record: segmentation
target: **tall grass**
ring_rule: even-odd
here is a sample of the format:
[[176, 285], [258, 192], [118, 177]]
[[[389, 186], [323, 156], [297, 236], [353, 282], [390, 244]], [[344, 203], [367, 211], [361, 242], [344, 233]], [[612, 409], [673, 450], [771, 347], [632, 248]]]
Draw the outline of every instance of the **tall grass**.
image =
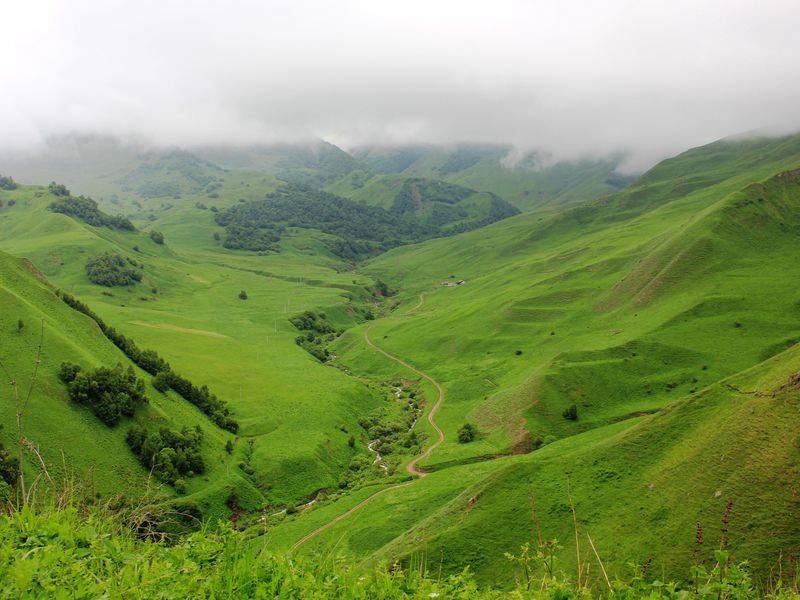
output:
[[509, 590], [480, 589], [468, 571], [443, 578], [430, 576], [417, 566], [407, 569], [385, 566], [363, 571], [332, 555], [307, 560], [264, 551], [247, 532], [237, 532], [223, 522], [214, 527], [206, 526], [171, 543], [138, 534], [104, 508], [73, 504], [65, 508], [27, 504], [6, 512], [0, 519], [0, 598], [288, 598], [307, 599], [340, 598], [350, 599], [447, 598], [461, 599], [650, 598], [800, 598], [797, 591], [777, 586], [769, 590], [758, 590], [743, 566], [727, 565], [721, 549], [715, 568], [695, 574], [703, 581], [684, 590], [675, 584], [644, 580], [640, 572], [626, 581], [603, 580], [602, 586], [589, 587], [587, 572], [581, 581], [572, 581], [552, 567], [552, 555], [547, 546], [532, 551], [529, 545], [511, 559], [526, 575]]

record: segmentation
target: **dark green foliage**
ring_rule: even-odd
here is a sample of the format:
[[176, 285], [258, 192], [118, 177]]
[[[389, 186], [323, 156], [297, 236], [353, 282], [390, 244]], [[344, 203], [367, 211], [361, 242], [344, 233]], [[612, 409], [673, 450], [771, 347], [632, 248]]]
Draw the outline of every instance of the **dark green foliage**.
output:
[[386, 297], [390, 297], [396, 294], [398, 290], [388, 287], [390, 286], [379, 278], [375, 283], [375, 288], [380, 296]]
[[142, 280], [141, 263], [114, 253], [106, 252], [88, 260], [86, 264], [86, 274], [93, 283], [108, 287], [132, 285]]
[[74, 381], [77, 375], [81, 371], [81, 367], [72, 363], [66, 361], [61, 364], [58, 375], [59, 378], [63, 383], [68, 384]]
[[171, 371], [169, 364], [153, 350], [140, 350], [133, 340], [119, 333], [113, 328], [109, 326], [85, 304], [68, 294], [59, 290], [58, 294], [67, 305], [93, 319], [105, 336], [117, 346], [135, 364], [152, 375], [164, 372], [164, 376], [173, 390], [202, 411], [218, 426], [234, 433], [238, 430], [238, 423], [231, 417], [225, 402], [209, 392], [206, 386], [199, 388], [186, 379]]
[[162, 393], [166, 393], [170, 387], [169, 375], [168, 377], [167, 371], [159, 371], [153, 378], [152, 383], [153, 387], [158, 391]]
[[225, 449], [226, 453], [230, 454], [229, 455], [233, 453], [234, 447], [233, 443], [230, 439], [226, 441]]
[[[9, 191], [13, 190], [17, 188], [16, 182], [9, 176], [0, 176], [0, 189]], [[8, 205], [11, 205], [10, 201]]]
[[523, 354], [523, 351], [521, 350], [516, 350], [515, 353], [516, 356], [519, 356]]
[[289, 319], [289, 321], [293, 326], [302, 331], [313, 331], [322, 334], [334, 333], [334, 328], [325, 320], [324, 315], [318, 314], [313, 311], [304, 311], [304, 312]]
[[312, 311], [306, 311], [289, 319], [290, 323], [299, 330], [306, 333], [295, 338], [296, 343], [322, 362], [326, 362], [331, 355], [325, 346], [337, 337], [337, 333], [331, 324], [327, 322], [323, 314], [318, 314]]
[[[96, 202], [90, 198], [82, 196], [75, 197], [70, 195], [69, 191], [62, 185], [51, 184], [50, 192], [59, 197], [49, 205], [49, 209], [54, 212], [67, 215], [93, 226], [113, 228], [128, 231], [134, 231], [135, 227], [127, 218], [117, 215], [109, 215], [99, 210]], [[54, 192], [53, 189], [57, 189], [59, 193]]]
[[51, 182], [48, 187], [48, 191], [55, 196], [65, 197], [69, 197], [71, 194], [70, 190], [63, 184], [58, 184], [55, 182]]
[[458, 431], [457, 435], [459, 443], [468, 443], [474, 440], [476, 436], [477, 432], [476, 428], [470, 423], [465, 423]]
[[[14, 485], [19, 477], [19, 458], [13, 457], [2, 441], [0, 439], [0, 479], [9, 485]], [[4, 428], [0, 423], [0, 431]]]
[[348, 445], [350, 448], [354, 448], [355, 446], [355, 441], [356, 443], [355, 437], [351, 435], [348, 440]]
[[[68, 385], [70, 398], [74, 402], [88, 406], [93, 413], [107, 425], [112, 426], [119, 422], [122, 416], [133, 416], [138, 405], [147, 401], [144, 381], [136, 377], [132, 368], [125, 369], [120, 365], [112, 369], [100, 367], [92, 371], [78, 371]], [[70, 373], [71, 369], [67, 368], [65, 375]], [[64, 372], [64, 364], [61, 371]]]
[[578, 418], [578, 414], [577, 405], [573, 404], [563, 411], [562, 415], [566, 420], [576, 421]]
[[[203, 472], [205, 467], [200, 450], [202, 439], [202, 431], [199, 426], [193, 428], [185, 427], [179, 432], [162, 426], [158, 431], [148, 432], [142, 425], [134, 425], [127, 433], [126, 440], [133, 453], [137, 456], [144, 467], [151, 470], [157, 478], [168, 483], [176, 485], [176, 490], [180, 493], [185, 492], [185, 481], [182, 486], [178, 485], [182, 476], [190, 476]], [[183, 486], [183, 492], [177, 489]]]
[[23, 330], [24, 326], [24, 322], [22, 319], [18, 319], [18, 324], [17, 322], [18, 328], [18, 332], [20, 332]]
[[164, 243], [164, 237], [163, 233], [154, 230], [150, 232], [149, 236], [153, 242], [154, 242], [159, 245], [163, 245]]
[[[224, 247], [260, 251], [273, 249], [285, 227], [299, 227], [317, 229], [340, 238], [327, 244], [332, 252], [345, 259], [354, 260], [401, 245], [469, 229], [519, 213], [517, 209], [497, 197], [492, 197], [490, 215], [477, 223], [454, 223], [468, 216], [462, 209], [450, 205], [475, 193], [474, 190], [441, 182], [415, 179], [416, 184], [408, 183], [399, 194], [391, 211], [378, 207], [365, 205], [328, 193], [300, 185], [287, 185], [267, 195], [263, 200], [247, 202], [218, 213], [214, 220], [228, 231]], [[430, 197], [425, 200], [432, 206], [432, 216], [424, 221], [417, 217], [417, 209], [421, 199], [419, 187]]]
[[248, 299], [248, 295], [246, 291], [242, 290], [238, 295], [238, 298], [241, 300], [246, 300]]

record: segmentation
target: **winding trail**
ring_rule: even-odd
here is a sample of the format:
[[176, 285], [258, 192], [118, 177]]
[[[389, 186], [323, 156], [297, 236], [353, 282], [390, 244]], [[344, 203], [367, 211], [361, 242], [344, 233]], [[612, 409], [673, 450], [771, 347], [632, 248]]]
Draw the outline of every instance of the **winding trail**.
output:
[[[366, 328], [363, 336], [366, 344], [391, 360], [399, 364], [434, 385], [438, 393], [437, 400], [429, 412], [427, 417], [429, 422], [437, 433], [438, 437], [436, 441], [428, 447], [425, 452], [411, 461], [405, 466], [408, 473], [418, 478], [423, 478], [427, 474], [417, 466], [419, 462], [429, 457], [432, 453], [445, 439], [444, 433], [435, 421], [435, 417], [441, 406], [445, 396], [441, 384], [428, 374], [414, 367], [407, 362], [395, 356], [376, 345], [369, 338], [369, 328]], [[309, 540], [352, 514], [379, 496], [391, 491], [413, 484], [415, 480], [390, 486], [382, 489], [369, 496], [353, 507], [302, 537], [292, 547], [293, 551]], [[418, 304], [411, 310], [416, 310], [424, 304], [424, 295], [420, 294]]]

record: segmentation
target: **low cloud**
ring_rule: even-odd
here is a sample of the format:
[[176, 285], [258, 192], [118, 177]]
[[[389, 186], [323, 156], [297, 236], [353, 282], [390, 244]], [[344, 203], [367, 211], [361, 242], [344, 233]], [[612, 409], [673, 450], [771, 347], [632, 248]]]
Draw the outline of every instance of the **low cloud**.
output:
[[341, 145], [482, 142], [511, 144], [517, 149], [508, 158], [536, 150], [556, 160], [626, 154], [625, 169], [635, 171], [680, 150], [754, 128], [782, 132], [800, 130], [800, 35], [800, 3], [793, 1], [573, 1], [343, 1], [119, 1], [32, 2], [13, 0], [4, 9], [4, 35], [0, 40], [0, 67], [5, 85], [0, 100], [0, 150], [24, 151], [42, 146], [48, 138], [76, 133], [111, 135], [163, 145], [249, 144], [324, 138]]

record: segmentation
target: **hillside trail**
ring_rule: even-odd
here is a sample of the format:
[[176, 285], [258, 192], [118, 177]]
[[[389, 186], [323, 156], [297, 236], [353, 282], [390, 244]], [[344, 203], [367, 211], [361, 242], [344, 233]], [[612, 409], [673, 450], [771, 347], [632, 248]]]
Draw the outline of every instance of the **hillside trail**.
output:
[[[369, 327], [363, 335], [366, 344], [391, 360], [399, 364], [434, 385], [438, 393], [438, 398], [428, 414], [428, 421], [437, 433], [437, 440], [427, 448], [423, 454], [415, 458], [406, 465], [407, 472], [418, 479], [423, 477], [427, 474], [416, 465], [421, 461], [430, 457], [432, 453], [445, 439], [444, 433], [435, 421], [435, 417], [439, 410], [444, 399], [444, 391], [440, 383], [428, 374], [414, 367], [405, 361], [389, 353], [373, 343], [369, 337]], [[390, 486], [380, 490], [369, 496], [353, 507], [302, 537], [292, 547], [292, 551], [298, 548], [304, 543], [352, 514], [379, 496], [389, 492], [412, 484], [415, 480]], [[415, 310], [424, 304], [424, 295], [420, 294], [418, 304], [411, 310]]]

